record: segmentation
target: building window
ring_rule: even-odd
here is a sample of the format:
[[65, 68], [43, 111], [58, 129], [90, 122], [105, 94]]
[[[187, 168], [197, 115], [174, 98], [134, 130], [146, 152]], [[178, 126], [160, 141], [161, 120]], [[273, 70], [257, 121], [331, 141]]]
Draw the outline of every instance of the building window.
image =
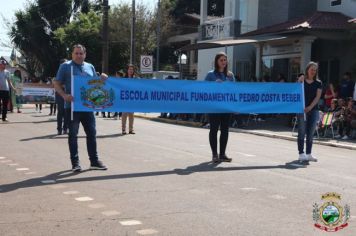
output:
[[331, 0], [331, 6], [336, 6], [341, 5], [342, 1], [343, 0]]

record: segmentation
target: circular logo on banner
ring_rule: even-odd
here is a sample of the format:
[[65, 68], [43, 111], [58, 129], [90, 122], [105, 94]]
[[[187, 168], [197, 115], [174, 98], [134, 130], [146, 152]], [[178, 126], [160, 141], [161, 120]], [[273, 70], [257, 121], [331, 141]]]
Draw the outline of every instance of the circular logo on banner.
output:
[[152, 63], [151, 58], [149, 57], [143, 57], [142, 60], [142, 65], [145, 67], [150, 67]]

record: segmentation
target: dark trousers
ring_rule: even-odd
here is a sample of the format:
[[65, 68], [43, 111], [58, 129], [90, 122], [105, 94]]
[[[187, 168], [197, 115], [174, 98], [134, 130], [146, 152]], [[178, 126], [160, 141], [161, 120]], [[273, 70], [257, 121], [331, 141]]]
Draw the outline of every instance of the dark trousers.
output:
[[55, 114], [57, 109], [57, 104], [56, 103], [52, 103], [51, 105], [50, 103], [50, 114]]
[[[91, 163], [95, 163], [98, 159], [97, 149], [96, 136], [96, 130], [95, 117], [93, 112], [74, 112], [73, 116], [73, 120], [70, 121], [69, 126], [69, 130], [68, 141], [72, 165], [79, 164], [78, 145], [78, 136], [79, 128], [80, 122], [83, 127], [86, 134], [86, 138], [87, 150]], [[66, 109], [67, 114], [71, 114], [70, 109]]]
[[220, 155], [225, 155], [226, 148], [228, 140], [229, 130], [229, 126], [231, 115], [232, 114], [209, 114], [210, 126], [209, 139], [210, 145], [212, 152], [213, 155], [217, 155], [217, 134], [220, 126]]
[[0, 91], [0, 103], [2, 110], [1, 108], [2, 112], [2, 120], [4, 121], [6, 119], [7, 115], [8, 105], [10, 97], [10, 95], [9, 91]]
[[57, 110], [58, 108], [57, 115], [57, 130], [60, 131], [58, 132], [67, 131], [68, 127], [68, 123], [70, 119], [70, 118], [67, 113], [66, 115], [66, 110], [64, 107], [64, 100], [57, 99]]

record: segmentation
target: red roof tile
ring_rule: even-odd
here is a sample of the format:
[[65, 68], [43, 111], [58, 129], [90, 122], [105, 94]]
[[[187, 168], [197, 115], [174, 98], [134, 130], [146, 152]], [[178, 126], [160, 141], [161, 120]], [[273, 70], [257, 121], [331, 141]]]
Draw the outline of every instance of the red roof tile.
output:
[[306, 29], [329, 30], [346, 30], [349, 26], [349, 22], [351, 18], [341, 13], [337, 12], [326, 12], [316, 11], [312, 15], [290, 20], [285, 22], [270, 26], [246, 33], [240, 36], [247, 36], [268, 34], [277, 33], [302, 29]]

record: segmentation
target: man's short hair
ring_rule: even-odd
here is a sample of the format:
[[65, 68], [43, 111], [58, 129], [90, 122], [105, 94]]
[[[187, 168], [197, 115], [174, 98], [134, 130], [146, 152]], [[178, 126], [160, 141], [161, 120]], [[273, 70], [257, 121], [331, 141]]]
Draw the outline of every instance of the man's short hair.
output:
[[351, 73], [349, 72], [345, 72], [344, 75], [345, 76], [349, 77], [350, 79], [351, 77]]
[[83, 45], [79, 44], [75, 44], [74, 46], [73, 44], [72, 50], [73, 52], [75, 48], [81, 48], [79, 49], [83, 50], [84, 53], [86, 53], [86, 49]]

